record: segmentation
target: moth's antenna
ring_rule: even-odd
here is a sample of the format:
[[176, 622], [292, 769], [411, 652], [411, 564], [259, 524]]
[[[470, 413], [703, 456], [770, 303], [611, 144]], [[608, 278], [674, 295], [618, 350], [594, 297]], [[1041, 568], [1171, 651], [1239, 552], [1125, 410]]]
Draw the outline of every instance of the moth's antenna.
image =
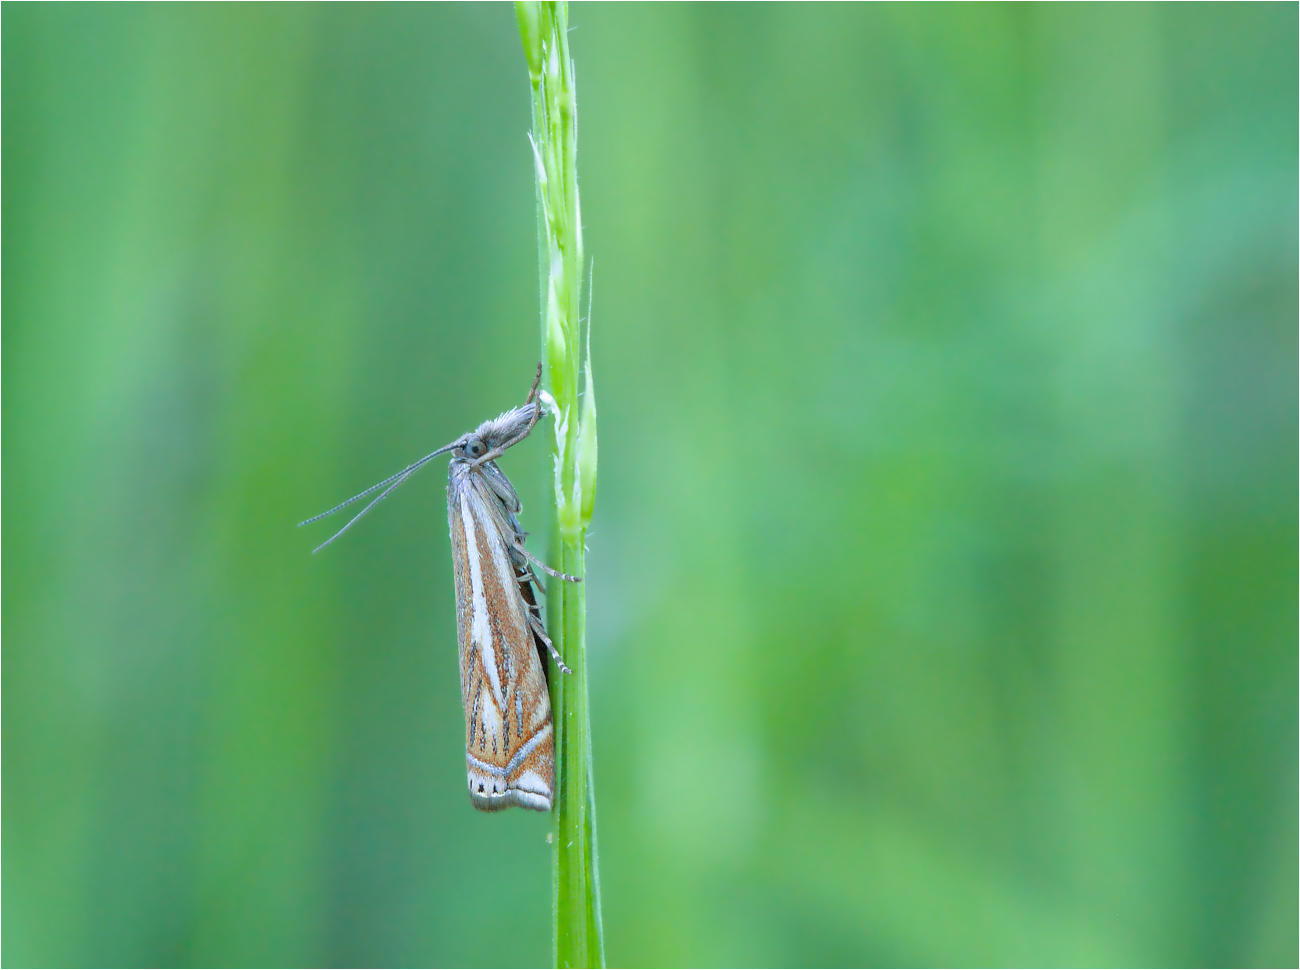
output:
[[454, 442], [424, 457], [392, 476], [370, 487], [327, 511], [299, 523], [299, 527], [309, 524], [329, 516], [379, 489], [384, 488], [383, 492], [369, 503], [330, 538], [313, 550], [313, 555], [333, 542], [391, 492], [433, 458], [452, 449], [459, 442]]
[[299, 528], [329, 516], [359, 499], [388, 484], [418, 466], [418, 462], [417, 465], [410, 466], [402, 471], [372, 486], [325, 512], [298, 523]]

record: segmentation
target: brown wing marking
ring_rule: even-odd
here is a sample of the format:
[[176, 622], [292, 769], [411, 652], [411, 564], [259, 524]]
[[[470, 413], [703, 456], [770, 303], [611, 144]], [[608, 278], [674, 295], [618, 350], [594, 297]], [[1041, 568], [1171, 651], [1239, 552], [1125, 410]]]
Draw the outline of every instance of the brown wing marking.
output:
[[554, 742], [546, 680], [527, 616], [528, 605], [521, 592], [503, 536], [506, 523], [499, 520], [488, 486], [466, 468], [462, 478], [453, 464], [449, 493], [449, 514], [457, 588], [457, 624], [460, 643], [462, 695], [465, 703], [467, 772], [471, 799], [477, 809], [495, 810], [515, 805], [547, 811], [553, 804]]

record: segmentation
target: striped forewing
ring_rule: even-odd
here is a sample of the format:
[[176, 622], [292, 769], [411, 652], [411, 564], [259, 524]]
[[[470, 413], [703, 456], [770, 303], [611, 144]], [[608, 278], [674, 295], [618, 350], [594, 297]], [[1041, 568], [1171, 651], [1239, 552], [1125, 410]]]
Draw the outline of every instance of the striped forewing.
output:
[[477, 809], [495, 810], [516, 805], [546, 811], [553, 805], [554, 765], [553, 731], [547, 684], [521, 586], [507, 543], [516, 537], [499, 499], [478, 468], [454, 460], [449, 470], [448, 511], [455, 579], [461, 684], [466, 726], [466, 758], [470, 799]]

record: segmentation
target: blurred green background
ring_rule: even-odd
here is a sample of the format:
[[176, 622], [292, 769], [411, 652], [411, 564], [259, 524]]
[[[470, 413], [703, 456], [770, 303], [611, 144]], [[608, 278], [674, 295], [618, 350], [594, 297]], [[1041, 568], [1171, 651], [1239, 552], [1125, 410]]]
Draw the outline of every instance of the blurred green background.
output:
[[[1297, 958], [1297, 6], [1226, 6], [578, 6], [573, 9], [586, 244], [595, 261], [593, 351], [601, 420], [600, 494], [589, 544], [590, 666], [608, 959], [618, 965], [960, 964], [1295, 965]], [[426, 472], [320, 557], [309, 552], [330, 530], [293, 526], [520, 400], [540, 352], [528, 83], [509, 6], [4, 5], [3, 958], [8, 965], [511, 965], [549, 960], [549, 817], [475, 814], [466, 796], [442, 470]], [[503, 461], [525, 494], [525, 523], [545, 550], [546, 449], [538, 438]]]

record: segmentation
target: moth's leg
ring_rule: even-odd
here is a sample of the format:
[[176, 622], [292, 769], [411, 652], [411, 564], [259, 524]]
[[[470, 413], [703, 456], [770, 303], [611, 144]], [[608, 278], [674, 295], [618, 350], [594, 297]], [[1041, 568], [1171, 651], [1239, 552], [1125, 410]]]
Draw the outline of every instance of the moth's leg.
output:
[[[533, 570], [530, 565], [525, 562], [522, 568], [522, 571], [516, 574], [516, 578], [522, 588], [530, 587], [535, 594], [539, 592], [544, 596], [546, 595], [544, 586]], [[534, 608], [540, 608], [533, 604]]]
[[525, 400], [525, 405], [529, 404], [533, 399], [538, 387], [543, 368], [543, 364], [539, 360], [537, 367], [535, 378], [528, 394]]
[[[530, 420], [526, 428], [510, 441], [492, 450], [471, 462], [474, 467], [478, 467], [503, 455], [506, 450], [521, 441], [529, 435], [539, 420], [542, 412], [541, 403], [534, 406]], [[536, 375], [525, 402], [525, 407], [532, 402], [542, 374], [542, 363], [539, 361]]]
[[568, 674], [572, 673], [563, 660], [547, 634], [544, 625], [539, 617], [530, 612], [529, 617], [530, 625], [535, 633], [546, 645], [561, 671]]
[[564, 581], [578, 583], [582, 581], [581, 577], [576, 577], [568, 575], [553, 569], [534, 556], [520, 543], [516, 543], [513, 547], [523, 554], [529, 561], [540, 568], [549, 575]]

